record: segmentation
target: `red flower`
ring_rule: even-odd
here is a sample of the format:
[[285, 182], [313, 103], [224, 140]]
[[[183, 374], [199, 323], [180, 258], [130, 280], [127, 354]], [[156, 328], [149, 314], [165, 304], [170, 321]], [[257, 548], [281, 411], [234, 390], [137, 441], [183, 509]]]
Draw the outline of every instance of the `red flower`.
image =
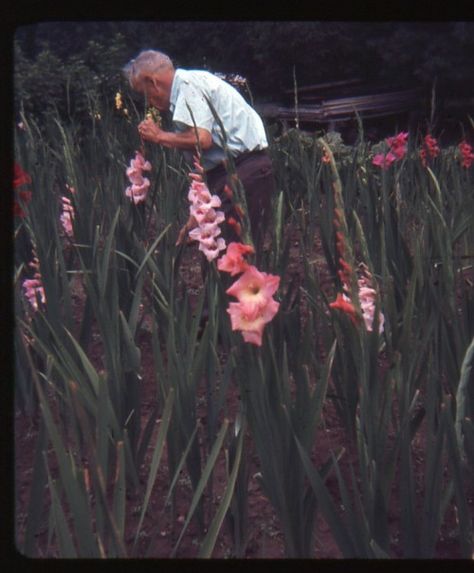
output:
[[[22, 208], [22, 203], [26, 205], [30, 202], [32, 194], [30, 190], [23, 190], [25, 189], [17, 191], [17, 195], [21, 202], [18, 202], [16, 198], [14, 199], [13, 210], [14, 216], [23, 217], [25, 216], [25, 212]], [[13, 186], [15, 190], [22, 186], [31, 184], [32, 181], [30, 175], [23, 170], [20, 165], [15, 162], [14, 165], [14, 169]]]
[[337, 230], [336, 235], [336, 246], [338, 251], [342, 258], [344, 256], [345, 250], [345, 241], [343, 233]]
[[396, 161], [398, 157], [392, 152], [389, 152], [385, 155], [381, 153], [375, 155], [372, 161], [373, 164], [384, 169], [385, 170], [389, 168], [392, 163]]
[[474, 154], [472, 151], [472, 146], [464, 140], [459, 144], [458, 148], [461, 154], [461, 165], [465, 168], [469, 168], [474, 160]]
[[438, 156], [440, 152], [440, 148], [439, 148], [437, 140], [431, 136], [432, 135], [427, 134], [424, 139], [424, 143], [423, 147], [420, 151], [420, 155], [423, 167], [427, 165], [427, 158], [434, 158]]
[[241, 225], [240, 224], [235, 218], [231, 217], [229, 217], [227, 221], [228, 225], [231, 227], [238, 237], [241, 237], [242, 233]]
[[244, 255], [254, 253], [254, 248], [250, 245], [245, 245], [241, 243], [233, 242], [228, 245], [226, 254], [221, 257], [218, 261], [217, 266], [219, 270], [230, 273], [233, 276], [244, 272], [250, 267], [243, 257]]
[[341, 278], [341, 282], [346, 285], [350, 285], [350, 279], [353, 272], [353, 270], [351, 266], [341, 257], [340, 259], [339, 257], [339, 263], [341, 267], [341, 269], [339, 272], [339, 277]]
[[388, 138], [386, 139], [386, 143], [390, 146], [390, 150], [393, 154], [398, 160], [403, 158], [406, 153], [407, 147], [407, 143], [409, 132], [400, 132], [397, 136]]
[[13, 187], [16, 188], [22, 185], [27, 184], [31, 184], [31, 177], [22, 169], [20, 165], [15, 162], [14, 165], [14, 172]]
[[401, 159], [405, 156], [407, 149], [408, 132], [400, 132], [399, 134], [393, 137], [386, 138], [386, 142], [389, 147], [389, 151], [385, 154], [381, 153], [377, 154], [373, 157], [372, 163], [377, 166], [385, 170], [388, 169], [391, 164]]
[[342, 293], [338, 293], [335, 301], [329, 304], [330, 308], [341, 311], [348, 315], [354, 324], [356, 324], [357, 320], [356, 310], [350, 300]]
[[334, 217], [333, 223], [335, 227], [340, 228], [344, 219], [344, 215], [341, 209], [337, 208], [334, 209], [334, 213], [335, 219]]
[[228, 198], [232, 199], [233, 195], [233, 192], [231, 188], [226, 184], [224, 187], [223, 192]]

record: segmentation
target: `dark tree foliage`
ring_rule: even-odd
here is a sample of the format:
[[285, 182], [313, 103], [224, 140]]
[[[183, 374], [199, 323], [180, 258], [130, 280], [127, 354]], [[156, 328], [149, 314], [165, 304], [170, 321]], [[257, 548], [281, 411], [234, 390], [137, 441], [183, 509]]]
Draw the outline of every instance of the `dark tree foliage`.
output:
[[121, 67], [142, 49], [151, 48], [162, 50], [170, 55], [177, 66], [244, 75], [248, 79], [254, 100], [280, 100], [284, 91], [292, 88], [295, 76], [298, 86], [358, 77], [366, 83], [383, 82], [405, 86], [422, 85], [430, 87], [435, 79], [439, 93], [451, 98], [472, 96], [474, 38], [474, 22], [364, 22], [302, 21], [78, 21], [39, 23], [18, 28], [15, 35], [15, 109], [39, 115], [54, 107], [66, 115], [85, 113], [92, 98], [105, 94], [111, 97], [119, 89], [127, 89], [121, 74]]

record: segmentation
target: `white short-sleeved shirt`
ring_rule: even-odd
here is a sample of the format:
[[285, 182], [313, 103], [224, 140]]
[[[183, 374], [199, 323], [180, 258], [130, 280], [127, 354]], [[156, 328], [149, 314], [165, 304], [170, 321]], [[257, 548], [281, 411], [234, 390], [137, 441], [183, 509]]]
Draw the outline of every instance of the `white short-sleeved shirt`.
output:
[[205, 129], [211, 133], [213, 144], [210, 149], [203, 151], [201, 161], [203, 168], [209, 170], [221, 163], [225, 158], [221, 130], [206, 100], [206, 96], [212, 104], [224, 128], [227, 140], [226, 144], [231, 154], [235, 156], [243, 152], [267, 148], [268, 144], [262, 120], [256, 112], [245, 100], [238, 91], [225, 81], [206, 71], [194, 70], [186, 70], [178, 68], [175, 73], [170, 96], [170, 109], [176, 131], [182, 131], [196, 126]]

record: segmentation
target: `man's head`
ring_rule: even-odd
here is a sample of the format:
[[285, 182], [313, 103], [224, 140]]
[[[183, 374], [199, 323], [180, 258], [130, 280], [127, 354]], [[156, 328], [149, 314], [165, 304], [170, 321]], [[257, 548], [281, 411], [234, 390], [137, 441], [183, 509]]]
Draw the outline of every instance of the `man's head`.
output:
[[129, 82], [133, 90], [143, 94], [147, 98], [148, 102], [161, 111], [165, 111], [169, 110], [171, 88], [175, 71], [172, 61], [168, 56], [158, 51], [150, 50], [140, 52], [136, 59], [133, 59], [122, 69]]

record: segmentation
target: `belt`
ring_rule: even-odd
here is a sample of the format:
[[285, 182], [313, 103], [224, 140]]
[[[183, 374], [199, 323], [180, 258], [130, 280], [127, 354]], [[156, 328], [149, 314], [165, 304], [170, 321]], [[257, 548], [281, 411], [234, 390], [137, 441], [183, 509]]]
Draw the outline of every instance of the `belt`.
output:
[[[237, 155], [234, 159], [235, 164], [238, 165], [250, 158], [268, 154], [268, 147], [263, 149], [256, 149], [249, 151], [245, 151]], [[216, 166], [206, 171], [206, 175], [213, 175], [218, 173], [223, 170], [226, 171], [224, 161]]]

